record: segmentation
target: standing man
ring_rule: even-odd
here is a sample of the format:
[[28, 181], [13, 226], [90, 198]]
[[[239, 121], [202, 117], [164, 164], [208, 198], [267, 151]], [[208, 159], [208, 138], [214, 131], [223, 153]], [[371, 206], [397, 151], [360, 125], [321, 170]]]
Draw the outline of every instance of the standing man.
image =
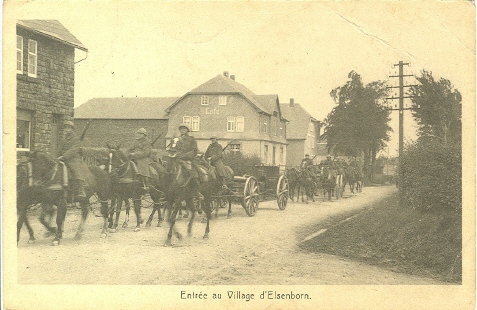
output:
[[[204, 200], [204, 196], [200, 192], [200, 185], [198, 171], [198, 164], [196, 161], [196, 156], [198, 152], [197, 142], [196, 142], [195, 138], [189, 135], [189, 127], [185, 124], [180, 124], [179, 129], [181, 136], [178, 141], [176, 147], [177, 153], [176, 157], [178, 158], [181, 165], [184, 168], [190, 173], [191, 181], [192, 196], [200, 200]], [[190, 167], [185, 161], [190, 161], [191, 163]]]
[[148, 190], [149, 185], [150, 173], [149, 167], [150, 163], [151, 149], [152, 149], [151, 142], [147, 138], [147, 132], [144, 128], [140, 128], [136, 131], [135, 140], [132, 147], [128, 150], [130, 159], [135, 161], [137, 168], [137, 175], [138, 179], [142, 184], [144, 193]]
[[71, 121], [65, 121], [63, 124], [63, 136], [60, 142], [60, 146], [59, 151], [60, 155], [57, 159], [60, 161], [64, 162], [71, 172], [72, 174], [71, 179], [73, 182], [72, 186], [75, 192], [75, 195], [78, 200], [82, 199], [86, 199], [85, 188], [85, 179], [86, 173], [85, 168], [87, 168], [82, 161], [80, 150], [81, 144], [79, 138], [74, 131], [74, 123]]
[[218, 143], [217, 138], [214, 134], [211, 138], [211, 143], [208, 147], [205, 153], [205, 159], [210, 160], [210, 164], [215, 167], [217, 176], [221, 185], [221, 186], [225, 186], [225, 175], [226, 177], [225, 167], [222, 160], [223, 158], [223, 149], [222, 145]]

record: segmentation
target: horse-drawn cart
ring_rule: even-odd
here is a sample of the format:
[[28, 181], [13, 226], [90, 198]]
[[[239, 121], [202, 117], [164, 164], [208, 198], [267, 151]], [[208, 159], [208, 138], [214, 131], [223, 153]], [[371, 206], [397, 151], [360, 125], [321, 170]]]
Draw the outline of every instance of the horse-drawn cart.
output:
[[279, 170], [279, 166], [249, 166], [244, 176], [235, 176], [229, 187], [233, 194], [227, 196], [233, 197], [241, 203], [248, 216], [254, 216], [258, 209], [259, 203], [261, 201], [275, 199], [280, 210], [284, 210], [286, 208], [289, 195], [289, 188], [288, 181], [285, 175], [281, 174]]

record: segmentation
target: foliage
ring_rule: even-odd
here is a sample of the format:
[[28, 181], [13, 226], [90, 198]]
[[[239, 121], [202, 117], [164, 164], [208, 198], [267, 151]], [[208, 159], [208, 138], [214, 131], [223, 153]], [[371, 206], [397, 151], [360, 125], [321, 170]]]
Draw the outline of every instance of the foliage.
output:
[[420, 210], [460, 212], [462, 207], [462, 160], [460, 147], [440, 144], [435, 141], [421, 141], [407, 147], [401, 160], [402, 178], [400, 189], [402, 190], [406, 204]]
[[234, 171], [234, 175], [242, 175], [246, 174], [248, 170], [247, 168], [248, 166], [259, 165], [261, 164], [261, 158], [256, 155], [244, 155], [240, 153], [225, 153], [223, 160], [224, 164], [231, 167]]
[[413, 115], [420, 126], [420, 136], [424, 138], [434, 137], [442, 140], [442, 144], [452, 143], [456, 143], [460, 144], [462, 127], [461, 121], [462, 109], [462, 97], [459, 91], [455, 89], [449, 80], [442, 78], [435, 80], [430, 71], [423, 70], [420, 76], [416, 77], [420, 84], [410, 88], [409, 94], [413, 103]]
[[388, 93], [388, 89], [385, 82], [381, 81], [372, 82], [366, 85], [363, 84], [361, 77], [358, 73], [351, 71], [348, 77], [351, 79], [343, 85], [332, 90], [330, 94], [337, 105], [332, 110], [325, 121], [325, 130], [324, 137], [327, 141], [327, 148], [337, 154], [343, 154], [349, 156], [359, 156], [364, 151], [365, 167], [369, 165], [370, 162], [374, 162], [377, 152], [383, 148], [389, 140], [389, 134], [392, 129], [388, 124], [390, 112], [381, 104]]

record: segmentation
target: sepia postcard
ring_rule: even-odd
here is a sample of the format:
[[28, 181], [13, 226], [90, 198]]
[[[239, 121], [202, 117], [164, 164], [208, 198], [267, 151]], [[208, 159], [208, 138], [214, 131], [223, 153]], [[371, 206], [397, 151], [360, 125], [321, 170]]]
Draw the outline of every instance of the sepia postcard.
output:
[[467, 1], [25, 1], [6, 0], [3, 5], [2, 286], [2, 307], [9, 310], [47, 309], [475, 309], [475, 121], [476, 65], [475, 2]]

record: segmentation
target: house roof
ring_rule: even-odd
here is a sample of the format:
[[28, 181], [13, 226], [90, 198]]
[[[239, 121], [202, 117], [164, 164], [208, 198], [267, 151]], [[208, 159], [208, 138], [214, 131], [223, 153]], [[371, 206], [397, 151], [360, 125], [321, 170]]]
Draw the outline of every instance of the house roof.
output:
[[75, 119], [168, 119], [165, 109], [178, 99], [178, 97], [134, 97], [130, 98], [121, 97], [117, 98], [93, 98], [73, 110]]
[[[256, 95], [246, 87], [232, 79], [221, 74], [220, 74], [204, 83], [190, 91], [185, 95], [180, 98], [170, 106], [167, 110], [168, 111], [182, 98], [189, 94], [209, 94], [213, 93], [236, 94], [240, 94], [253, 104], [257, 109], [267, 114], [272, 114], [274, 110], [274, 106], [270, 105], [270, 99], [275, 96], [275, 99], [279, 97], [277, 95], [262, 95], [262, 96]], [[267, 99], [263, 96], [268, 96]]]
[[287, 139], [306, 139], [308, 131], [308, 126], [306, 125], [313, 121], [314, 122], [319, 122], [309, 114], [300, 104], [296, 103], [291, 107], [288, 102], [285, 104], [280, 104], [280, 106], [283, 117], [289, 121], [287, 125]]
[[88, 51], [88, 49], [72, 34], [57, 20], [18, 20], [17, 25], [27, 28], [33, 31], [49, 37], [67, 44], [84, 51]]

